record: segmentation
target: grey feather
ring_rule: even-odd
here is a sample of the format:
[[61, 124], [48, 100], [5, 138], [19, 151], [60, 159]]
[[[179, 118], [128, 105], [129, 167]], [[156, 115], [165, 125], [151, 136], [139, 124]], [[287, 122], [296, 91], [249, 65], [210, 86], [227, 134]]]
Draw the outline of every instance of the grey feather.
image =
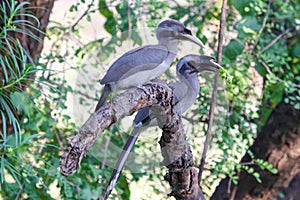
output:
[[137, 126], [136, 127], [145, 125], [150, 119], [150, 108], [148, 105], [147, 107], [141, 108], [136, 115], [133, 121], [133, 126]]
[[143, 71], [152, 70], [163, 62], [167, 57], [170, 52], [169, 51], [166, 46], [160, 45], [146, 45], [148, 46], [139, 47], [132, 50], [126, 53], [116, 60], [109, 69], [106, 74], [100, 82], [102, 84], [106, 84], [120, 80], [120, 78], [125, 78], [133, 74], [138, 71]]

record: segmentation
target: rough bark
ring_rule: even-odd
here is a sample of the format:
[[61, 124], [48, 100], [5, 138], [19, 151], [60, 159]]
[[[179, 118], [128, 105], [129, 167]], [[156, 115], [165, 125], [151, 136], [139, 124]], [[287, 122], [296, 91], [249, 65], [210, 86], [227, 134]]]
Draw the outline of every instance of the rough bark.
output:
[[[283, 189], [289, 185], [292, 180], [300, 171], [300, 110], [295, 109], [293, 106], [281, 102], [273, 111], [266, 123], [263, 127], [250, 150], [253, 152], [256, 158], [261, 158], [271, 163], [274, 167], [278, 169], [278, 174], [271, 174], [270, 172], [261, 170], [259, 167], [254, 167], [260, 174], [262, 182], [261, 184], [257, 182], [253, 176], [243, 172], [241, 172], [238, 185], [234, 188], [233, 183], [229, 183], [229, 178], [222, 180], [211, 199], [246, 199], [265, 200], [274, 199]], [[245, 156], [242, 160], [242, 162], [248, 162], [252, 160], [249, 156]], [[233, 187], [228, 188], [229, 184]]]
[[154, 82], [135, 89], [131, 89], [121, 94], [116, 96], [108, 103], [102, 107], [90, 117], [71, 141], [70, 141], [66, 150], [61, 157], [61, 171], [64, 175], [68, 176], [74, 172], [79, 166], [82, 158], [105, 129], [123, 117], [132, 114], [139, 109], [147, 106], [154, 105], [154, 113], [163, 132], [160, 142], [163, 158], [164, 156], [163, 164], [168, 167], [169, 172], [165, 177], [172, 187], [172, 192], [168, 195], [173, 196], [177, 199], [188, 199], [193, 200], [204, 199], [202, 192], [198, 184], [198, 172], [194, 166], [193, 157], [190, 147], [186, 140], [186, 136], [182, 124], [181, 118], [174, 110], [173, 93], [166, 83], [162, 82]]
[[298, 173], [290, 183], [289, 186], [282, 191], [280, 196], [277, 197], [278, 200], [298, 200], [300, 196], [300, 173]]

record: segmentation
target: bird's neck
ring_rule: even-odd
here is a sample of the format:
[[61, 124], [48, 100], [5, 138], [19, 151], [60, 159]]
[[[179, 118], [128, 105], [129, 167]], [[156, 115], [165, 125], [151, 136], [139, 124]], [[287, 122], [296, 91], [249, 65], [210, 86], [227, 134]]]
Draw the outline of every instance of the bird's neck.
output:
[[158, 40], [159, 44], [167, 47], [170, 52], [174, 54], [177, 54], [178, 50], [178, 40], [177, 40], [173, 38], [170, 38], [166, 37], [168, 38], [163, 38]]
[[199, 81], [197, 73], [192, 73], [194, 74], [186, 74], [180, 77], [180, 81], [187, 85], [189, 89], [193, 90], [198, 92], [200, 88]]
[[[181, 91], [180, 90], [181, 94], [177, 94], [179, 102], [180, 108], [180, 114], [182, 114], [190, 107], [191, 107], [196, 100], [197, 97], [200, 89], [199, 83], [197, 75], [189, 75], [191, 76], [187, 78], [187, 77], [181, 75], [179, 78], [180, 78], [180, 82], [178, 83], [182, 84], [182, 87], [179, 88], [187, 88], [185, 91]], [[174, 92], [176, 93], [176, 87]]]

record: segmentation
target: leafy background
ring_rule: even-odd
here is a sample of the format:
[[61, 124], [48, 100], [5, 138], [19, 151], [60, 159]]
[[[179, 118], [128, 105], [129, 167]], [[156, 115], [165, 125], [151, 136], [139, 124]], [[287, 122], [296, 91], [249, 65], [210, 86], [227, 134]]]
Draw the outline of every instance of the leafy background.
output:
[[[59, 155], [93, 109], [100, 94], [101, 88], [98, 82], [113, 59], [135, 46], [155, 42], [153, 32], [146, 37], [143, 31], [147, 26], [152, 32], [161, 19], [168, 17], [179, 20], [189, 27], [211, 50], [205, 54], [215, 55], [221, 2], [217, 1], [120, 1], [82, 1], [73, 1], [66, 12], [60, 12], [60, 6], [66, 7], [67, 3], [58, 1], [52, 15], [59, 14], [63, 20], [52, 17], [46, 33], [47, 39], [44, 50], [39, 59], [33, 59], [28, 55], [18, 39], [12, 38], [9, 33], [14, 32], [24, 32], [29, 37], [39, 40], [34, 33], [26, 30], [38, 29], [31, 22], [37, 20], [31, 13], [26, 1], [18, 4], [13, 1], [1, 1], [0, 57], [1, 73], [5, 78], [0, 84], [1, 126], [0, 145], [1, 197], [5, 199], [95, 199], [102, 193], [112, 171], [111, 167], [116, 158], [115, 148], [121, 149], [128, 136], [132, 118], [125, 119], [109, 129], [82, 161], [80, 169], [73, 175], [67, 178], [59, 173]], [[246, 153], [253, 155], [247, 149], [253, 142], [256, 135], [274, 108], [282, 99], [300, 110], [300, 86], [299, 1], [232, 0], [228, 2], [227, 25], [222, 64], [233, 77], [232, 82], [221, 84], [219, 93], [217, 118], [214, 127], [214, 133], [202, 182], [202, 187], [207, 197], [211, 195], [221, 178], [228, 175], [237, 183], [236, 170], [245, 170], [260, 181], [259, 174], [250, 166], [245, 163], [239, 163], [241, 157]], [[163, 179], [166, 169], [158, 165], [160, 160], [157, 142], [160, 131], [153, 128], [143, 136], [136, 146], [134, 152], [136, 156], [125, 169], [111, 198], [124, 199], [165, 199], [170, 188]], [[184, 117], [189, 140], [193, 148], [196, 163], [199, 163], [206, 127], [207, 115], [210, 101], [211, 83], [209, 75], [204, 75], [201, 80], [201, 89], [197, 103]], [[253, 161], [264, 168], [276, 174], [275, 169], [264, 161], [253, 157]], [[163, 78], [170, 79], [174, 76], [174, 71], [169, 70]], [[24, 15], [28, 20], [22, 21], [17, 16]], [[86, 34], [93, 32], [93, 36]]]

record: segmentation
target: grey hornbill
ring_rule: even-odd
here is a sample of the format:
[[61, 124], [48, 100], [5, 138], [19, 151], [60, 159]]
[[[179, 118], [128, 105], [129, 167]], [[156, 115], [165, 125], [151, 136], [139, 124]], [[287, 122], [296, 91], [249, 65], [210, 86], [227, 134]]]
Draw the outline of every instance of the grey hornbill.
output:
[[[181, 115], [195, 102], [199, 92], [200, 87], [198, 79], [198, 73], [203, 71], [216, 72], [222, 67], [217, 63], [216, 63], [212, 57], [203, 55], [187, 55], [180, 59], [176, 66], [176, 70], [179, 81], [168, 85], [174, 89], [175, 107], [176, 112]], [[139, 110], [134, 120], [133, 125], [133, 129], [131, 133], [129, 138], [124, 146], [120, 156], [115, 166], [105, 193], [104, 200], [106, 200], [115, 186], [118, 179], [126, 161], [140, 133], [146, 129], [151, 126], [156, 126], [157, 122], [154, 116], [151, 112], [151, 107], [146, 107]]]
[[177, 54], [179, 40], [189, 40], [204, 48], [203, 43], [196, 37], [192, 35], [191, 31], [178, 21], [170, 19], [168, 19], [161, 22], [156, 29], [156, 36], [159, 44], [154, 45], [148, 45], [136, 48], [124, 54], [112, 64], [100, 82], [100, 84], [105, 85], [101, 96], [95, 110], [96, 111], [104, 104], [109, 94], [116, 91], [138, 86], [148, 82], [158, 77], [164, 73], [174, 60]]

